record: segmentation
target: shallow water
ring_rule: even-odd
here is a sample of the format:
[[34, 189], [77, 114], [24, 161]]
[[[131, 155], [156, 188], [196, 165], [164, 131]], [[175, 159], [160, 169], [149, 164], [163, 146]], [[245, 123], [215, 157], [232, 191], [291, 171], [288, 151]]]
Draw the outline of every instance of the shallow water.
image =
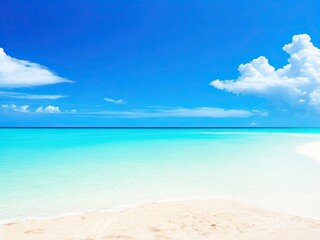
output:
[[296, 149], [303, 144], [320, 140], [320, 129], [210, 129], [199, 129], [0, 129], [0, 220], [16, 218], [52, 216], [89, 210], [104, 210], [121, 205], [128, 205], [148, 201], [154, 201], [166, 199], [221, 196], [235, 198], [260, 206], [305, 216], [320, 218], [320, 164], [296, 153]]

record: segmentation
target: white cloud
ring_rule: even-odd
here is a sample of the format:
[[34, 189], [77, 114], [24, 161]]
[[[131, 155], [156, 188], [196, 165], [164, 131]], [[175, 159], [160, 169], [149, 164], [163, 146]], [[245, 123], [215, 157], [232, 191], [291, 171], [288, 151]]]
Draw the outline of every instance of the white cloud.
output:
[[255, 122], [251, 122], [250, 125], [250, 126], [255, 127], [257, 124]]
[[105, 98], [103, 99], [107, 102], [118, 104], [126, 104], [127, 102], [122, 99], [117, 100], [110, 98]]
[[29, 107], [31, 106], [27, 105], [23, 105], [23, 107], [22, 105], [18, 111], [23, 112], [30, 112]]
[[50, 105], [44, 108], [43, 106], [38, 107], [35, 111], [35, 112], [40, 113], [59, 113], [61, 112], [59, 107], [58, 106], [54, 106]]
[[77, 113], [77, 110], [76, 109], [73, 109], [69, 110], [65, 110], [66, 113]]
[[31, 106], [27, 105], [24, 105], [20, 107], [15, 106], [17, 105], [12, 104], [10, 105], [6, 104], [2, 104], [1, 107], [6, 110], [13, 110], [13, 111], [26, 113], [30, 112], [29, 107]]
[[31, 94], [15, 92], [1, 91], [0, 92], [0, 97], [14, 98], [19, 99], [23, 99], [40, 100], [45, 100], [43, 99], [49, 100], [53, 100], [63, 98], [67, 96], [63, 95], [47, 95]]
[[312, 92], [310, 94], [310, 105], [317, 107], [315, 108], [320, 108], [320, 88], [319, 88], [317, 89], [316, 89]]
[[4, 111], [9, 112], [11, 111], [25, 113], [41, 113], [60, 114], [77, 114], [77, 110], [75, 109], [61, 111], [59, 106], [55, 106], [49, 105], [45, 107], [41, 106], [37, 108], [34, 110], [30, 110], [30, 106], [28, 105], [23, 105], [19, 107], [17, 105], [13, 104], [2, 104], [1, 106], [0, 104], [0, 109], [2, 108]]
[[16, 105], [12, 104], [10, 105], [6, 104], [2, 104], [1, 107], [5, 109], [15, 109], [16, 107]]
[[294, 35], [291, 43], [284, 46], [283, 50], [289, 54], [288, 64], [283, 67], [276, 70], [274, 67], [269, 64], [268, 59], [262, 56], [257, 58], [246, 64], [241, 64], [239, 67], [240, 76], [234, 80], [214, 80], [209, 84], [215, 88], [237, 94], [253, 94], [276, 100], [282, 100], [293, 106], [307, 106], [320, 109], [320, 49], [316, 47], [312, 44], [310, 36], [306, 34]]
[[133, 118], [148, 118], [171, 117], [190, 117], [211, 118], [245, 118], [253, 116], [266, 116], [267, 113], [263, 111], [253, 110], [253, 111], [237, 109], [229, 109], [204, 107], [194, 108], [183, 108], [161, 108], [149, 110], [118, 111], [106, 111], [86, 113], [87, 114], [91, 114], [102, 115], [105, 117]]
[[265, 117], [269, 116], [268, 112], [259, 110], [252, 110], [252, 113], [256, 115], [259, 115]]
[[166, 109], [160, 110], [159, 114], [164, 116], [165, 117], [201, 117], [218, 118], [239, 117], [237, 118], [247, 117], [251, 116], [253, 113], [249, 111], [245, 110], [238, 110], [236, 109], [228, 110], [220, 108], [200, 107], [201, 108], [196, 108], [190, 109], [186, 108]]
[[57, 76], [56, 74], [45, 67], [36, 63], [28, 62], [30, 61], [16, 59], [9, 56], [4, 52], [3, 48], [0, 48], [0, 88], [9, 88], [32, 87], [37, 86], [54, 84], [64, 82], [71, 82], [71, 81], [61, 77]]

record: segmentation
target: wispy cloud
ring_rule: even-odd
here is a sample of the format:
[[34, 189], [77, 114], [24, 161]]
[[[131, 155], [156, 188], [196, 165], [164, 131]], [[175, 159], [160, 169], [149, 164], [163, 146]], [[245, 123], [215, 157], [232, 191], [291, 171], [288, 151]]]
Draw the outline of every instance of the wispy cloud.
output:
[[264, 111], [258, 110], [229, 109], [218, 108], [204, 107], [193, 108], [173, 107], [157, 107], [142, 109], [136, 109], [124, 111], [87, 111], [89, 110], [77, 111], [76, 109], [66, 110], [62, 111], [59, 106], [47, 105], [49, 106], [40, 106], [32, 110], [29, 109], [29, 105], [24, 105], [20, 107], [13, 105], [4, 104], [0, 106], [5, 110], [11, 110], [19, 112], [30, 113], [39, 113], [58, 114], [87, 115], [98, 116], [106, 118], [248, 118], [254, 116], [267, 117], [268, 113]]
[[108, 98], [104, 98], [105, 101], [110, 103], [119, 104], [126, 104], [127, 102], [122, 99], [114, 100], [116, 99]]
[[145, 109], [141, 110], [123, 111], [111, 111], [89, 112], [85, 114], [103, 115], [105, 117], [131, 118], [145, 118], [176, 117], [180, 117], [203, 118], [245, 118], [253, 116], [267, 116], [267, 112], [256, 110], [248, 111], [250, 110], [229, 109], [204, 107], [194, 108], [183, 108], [158, 108], [145, 110]]
[[238, 94], [250, 94], [263, 96], [275, 100], [282, 100], [295, 107], [304, 106], [320, 110], [320, 49], [316, 47], [312, 44], [310, 36], [306, 34], [294, 35], [291, 43], [284, 46], [283, 50], [289, 54], [288, 64], [276, 70], [269, 63], [266, 57], [261, 56], [246, 64], [241, 64], [239, 67], [240, 76], [236, 79], [232, 80], [215, 80], [210, 83], [215, 88]]
[[41, 100], [53, 100], [63, 98], [68, 96], [65, 95], [45, 95], [33, 94], [14, 92], [4, 91], [0, 91], [0, 97], [12, 98], [21, 99]]
[[199, 108], [184, 108], [166, 109], [162, 109], [157, 112], [160, 116], [169, 117], [198, 117], [219, 118], [224, 118], [235, 117], [239, 118], [252, 116], [252, 112], [246, 110], [242, 110], [234, 109], [228, 110], [220, 108], [201, 107]]
[[61, 77], [57, 75], [53, 72], [47, 68], [39, 64], [30, 62], [25, 60], [20, 60], [9, 56], [4, 52], [3, 48], [0, 48], [0, 88], [12, 88], [31, 87], [38, 86], [47, 85], [65, 82], [72, 82], [69, 80]]

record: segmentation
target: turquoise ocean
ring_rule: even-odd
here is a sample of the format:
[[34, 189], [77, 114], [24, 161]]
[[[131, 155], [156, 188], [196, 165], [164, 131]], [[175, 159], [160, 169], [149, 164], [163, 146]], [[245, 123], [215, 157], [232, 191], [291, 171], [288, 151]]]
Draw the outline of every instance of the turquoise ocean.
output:
[[320, 219], [320, 163], [297, 153], [297, 149], [304, 144], [320, 140], [320, 129], [306, 128], [289, 129], [255, 128], [179, 128], [164, 129], [88, 128], [18, 129], [2, 128], [0, 132], [0, 221], [15, 219], [48, 217], [93, 210], [108, 210], [153, 201], [218, 197], [237, 199], [261, 207]]

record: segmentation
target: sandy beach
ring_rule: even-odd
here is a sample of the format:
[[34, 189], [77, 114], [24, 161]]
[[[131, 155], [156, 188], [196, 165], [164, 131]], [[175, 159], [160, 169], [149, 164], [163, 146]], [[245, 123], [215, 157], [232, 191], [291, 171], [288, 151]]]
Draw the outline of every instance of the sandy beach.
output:
[[249, 240], [254, 239], [265, 240], [269, 239], [278, 240], [316, 240], [320, 239], [320, 220], [305, 219], [295, 216], [263, 210], [230, 200], [216, 199], [209, 200], [195, 200], [171, 202], [149, 203], [134, 207], [126, 210], [114, 212], [91, 212], [78, 215], [61, 217], [42, 220], [27, 220], [0, 226], [0, 239], [21, 240], [38, 240], [42, 239], [51, 240], [69, 240], [74, 239], [80, 240], [125, 239], [135, 239], [139, 240], [148, 239], [228, 239]]

